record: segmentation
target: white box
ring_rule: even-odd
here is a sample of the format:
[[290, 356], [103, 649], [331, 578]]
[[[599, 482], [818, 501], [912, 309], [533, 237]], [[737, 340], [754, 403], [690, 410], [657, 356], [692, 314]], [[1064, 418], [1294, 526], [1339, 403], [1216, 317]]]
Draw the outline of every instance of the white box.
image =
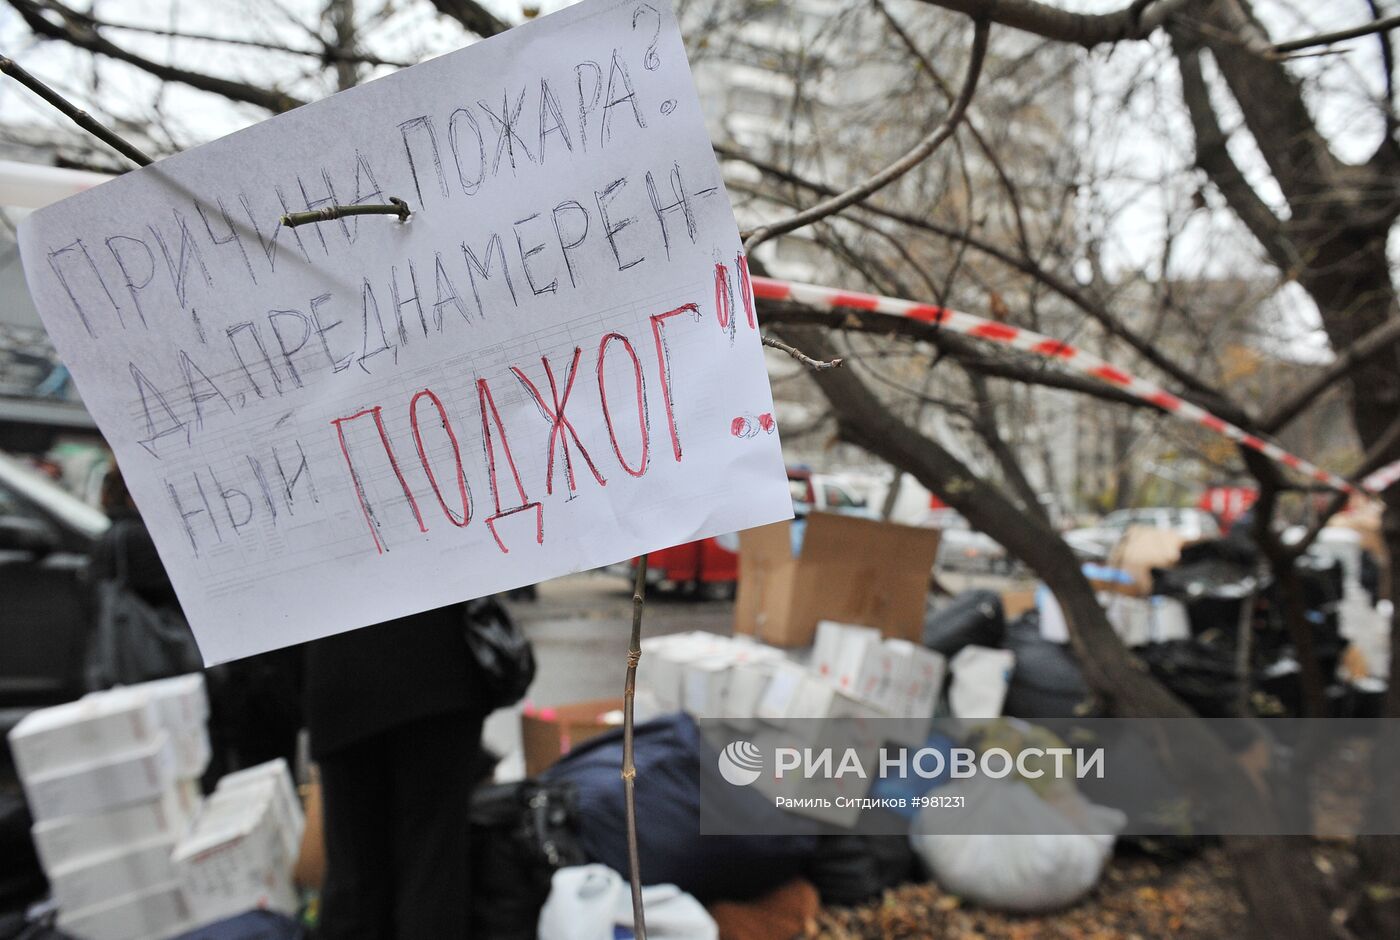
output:
[[1163, 596], [1154, 596], [1149, 599], [1150, 607], [1150, 642], [1156, 643], [1190, 639], [1191, 632], [1188, 612], [1183, 602], [1175, 598]]
[[957, 718], [973, 720], [988, 720], [1000, 717], [1015, 659], [1012, 651], [969, 645], [958, 652], [951, 661], [952, 680], [949, 692], [950, 711]]
[[75, 766], [89, 764], [106, 756], [121, 754], [147, 746], [162, 731], [158, 715], [150, 695], [135, 689], [123, 688], [28, 714], [9, 733], [9, 742], [15, 765], [21, 779], [44, 776]]
[[683, 667], [687, 663], [725, 652], [730, 642], [728, 638], [700, 631], [655, 638], [644, 645], [643, 665], [638, 672], [638, 682], [649, 688], [664, 709], [673, 710], [682, 708], [684, 703], [684, 684]]
[[[860, 665], [859, 661], [867, 643], [879, 643], [880, 631], [874, 628], [831, 621], [820, 621], [817, 626], [816, 640], [810, 665], [813, 673], [849, 691], [854, 685]], [[853, 658], [858, 660], [853, 664], [849, 661]], [[843, 676], [847, 680], [842, 684]]]
[[176, 880], [171, 855], [176, 843], [175, 837], [151, 839], [97, 855], [79, 859], [46, 872], [53, 896], [61, 910], [81, 910]]
[[289, 843], [289, 856], [295, 859], [299, 851], [305, 824], [304, 811], [288, 765], [282, 757], [232, 773], [221, 778], [216, 786], [216, 792], [226, 792], [261, 781], [271, 781], [275, 784], [276, 798], [274, 809], [277, 815], [279, 825]]
[[1151, 641], [1152, 630], [1151, 606], [1147, 598], [1113, 594], [1101, 594], [1100, 598], [1108, 620], [1125, 644], [1130, 647], [1141, 646]]
[[[173, 855], [174, 866], [194, 918], [203, 924], [256, 908], [267, 908], [291, 915], [296, 913], [297, 901], [291, 871], [295, 859], [288, 855], [273, 806], [274, 799], [247, 802], [236, 811], [202, 814], [194, 831], [179, 843]], [[236, 806], [237, 800], [226, 800], [228, 807]]]
[[175, 758], [176, 778], [182, 780], [198, 780], [207, 768], [212, 757], [211, 743], [205, 727], [201, 725], [193, 728], [169, 729]]
[[777, 665], [772, 662], [738, 663], [731, 669], [721, 709], [721, 716], [728, 725], [740, 731], [750, 731], [757, 727], [757, 715], [760, 702]]
[[889, 645], [888, 641], [867, 649], [864, 654], [853, 692], [858, 697], [893, 715], [903, 714], [911, 667], [909, 656]]
[[156, 799], [175, 782], [175, 759], [168, 733], [162, 730], [149, 742], [129, 751], [24, 780], [23, 785], [32, 816], [37, 821], [69, 816], [99, 813], [122, 806]]
[[682, 708], [695, 718], [710, 719], [720, 717], [732, 665], [732, 657], [726, 653], [684, 663], [682, 667]]
[[50, 871], [78, 860], [150, 839], [178, 839], [183, 836], [199, 808], [201, 798], [196, 783], [184, 781], [175, 784], [152, 800], [133, 804], [97, 814], [44, 820], [33, 825], [32, 836], [37, 852], [45, 870]]
[[757, 716], [760, 720], [780, 726], [793, 714], [792, 710], [800, 687], [808, 677], [806, 671], [793, 663], [784, 662], [776, 664], [758, 705]]
[[61, 929], [85, 940], [161, 940], [178, 935], [193, 927], [190, 910], [179, 884], [174, 881], [86, 908], [60, 912], [58, 924]]
[[148, 692], [154, 701], [162, 724], [169, 729], [181, 728], [189, 729], [206, 727], [209, 716], [209, 703], [203, 673], [191, 673], [185, 675], [144, 683], [133, 687]]
[[888, 710], [897, 720], [892, 740], [915, 747], [922, 746], [926, 741], [938, 706], [947, 669], [947, 660], [942, 654], [906, 640], [888, 639], [883, 642], [886, 649], [906, 662], [906, 670], [893, 707]]

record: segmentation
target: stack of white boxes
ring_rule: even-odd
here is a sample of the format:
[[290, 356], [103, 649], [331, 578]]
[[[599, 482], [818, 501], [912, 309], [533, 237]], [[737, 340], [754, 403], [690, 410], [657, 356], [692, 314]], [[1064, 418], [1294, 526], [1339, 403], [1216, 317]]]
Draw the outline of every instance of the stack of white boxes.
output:
[[34, 821], [33, 838], [60, 912], [60, 927], [87, 940], [154, 940], [175, 935], [191, 927], [191, 912], [176, 877], [170, 854], [200, 806], [197, 779], [208, 764], [207, 700], [201, 674], [91, 694], [78, 701], [29, 714], [10, 732], [10, 746]]
[[280, 759], [223, 777], [190, 830], [173, 851], [173, 867], [197, 923], [213, 922], [259, 907], [294, 916], [299, 903], [291, 875], [297, 859], [305, 821], [286, 762]]
[[[638, 672], [639, 692], [659, 711], [683, 710], [700, 719], [717, 719], [752, 742], [769, 738], [790, 745], [798, 738], [812, 745], [853, 747], [868, 764], [886, 741], [918, 747], [926, 742], [939, 699], [947, 665], [943, 656], [906, 640], [886, 639], [874, 628], [823, 621], [818, 627], [815, 646], [806, 667], [790, 659], [784, 651], [748, 639], [697, 632], [658, 637], [646, 643], [647, 667]], [[795, 786], [792, 795], [862, 797], [870, 786], [870, 779], [800, 780], [793, 774], [788, 780], [764, 780], [759, 786], [776, 796]], [[837, 825], [851, 825], [858, 811], [846, 805], [802, 810]]]

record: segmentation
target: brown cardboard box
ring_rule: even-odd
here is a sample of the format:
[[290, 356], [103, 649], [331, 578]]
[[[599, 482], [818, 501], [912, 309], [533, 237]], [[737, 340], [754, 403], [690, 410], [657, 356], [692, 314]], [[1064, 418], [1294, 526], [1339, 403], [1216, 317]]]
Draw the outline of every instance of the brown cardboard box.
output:
[[1020, 617], [1023, 613], [1036, 608], [1036, 588], [1031, 588], [1002, 591], [1001, 596], [1004, 618], [1008, 623]]
[[1181, 535], [1173, 531], [1147, 526], [1130, 526], [1110, 554], [1108, 561], [1109, 566], [1127, 571], [1133, 578], [1133, 586], [1118, 585], [1106, 586], [1110, 591], [1138, 596], [1147, 596], [1152, 590], [1151, 568], [1172, 568], [1179, 562], [1181, 549], [1185, 542]]
[[545, 708], [529, 713], [523, 713], [521, 719], [521, 732], [527, 775], [534, 776], [553, 764], [573, 747], [617, 726], [601, 721], [601, 715], [623, 709], [623, 700], [619, 698], [607, 698]]
[[740, 574], [734, 630], [778, 647], [802, 647], [812, 645], [819, 619], [877, 627], [886, 635], [916, 641], [921, 640], [926, 597], [940, 538], [939, 530], [911, 527], [828, 513], [810, 513], [800, 555], [792, 557], [790, 522], [781, 522], [740, 532]]

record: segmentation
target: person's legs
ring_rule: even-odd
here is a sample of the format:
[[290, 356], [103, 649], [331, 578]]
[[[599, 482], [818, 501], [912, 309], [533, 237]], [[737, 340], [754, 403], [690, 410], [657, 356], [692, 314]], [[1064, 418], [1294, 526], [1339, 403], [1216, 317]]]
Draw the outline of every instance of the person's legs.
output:
[[382, 940], [392, 935], [394, 869], [391, 857], [390, 818], [390, 762], [394, 756], [383, 734], [323, 757], [319, 762], [327, 865], [317, 940]]
[[457, 940], [470, 936], [469, 806], [479, 752], [482, 716], [467, 712], [455, 712], [414, 722], [395, 729], [392, 753], [393, 848], [392, 865], [397, 883], [394, 920], [397, 940]]

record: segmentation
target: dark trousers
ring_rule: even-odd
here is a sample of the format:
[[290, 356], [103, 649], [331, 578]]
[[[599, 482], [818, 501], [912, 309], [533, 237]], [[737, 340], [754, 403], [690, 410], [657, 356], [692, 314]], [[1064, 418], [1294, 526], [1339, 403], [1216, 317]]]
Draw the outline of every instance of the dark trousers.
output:
[[413, 721], [321, 757], [320, 762], [327, 864], [318, 937], [324, 940], [447, 940], [469, 937], [469, 804], [479, 756], [482, 716], [460, 711]]

